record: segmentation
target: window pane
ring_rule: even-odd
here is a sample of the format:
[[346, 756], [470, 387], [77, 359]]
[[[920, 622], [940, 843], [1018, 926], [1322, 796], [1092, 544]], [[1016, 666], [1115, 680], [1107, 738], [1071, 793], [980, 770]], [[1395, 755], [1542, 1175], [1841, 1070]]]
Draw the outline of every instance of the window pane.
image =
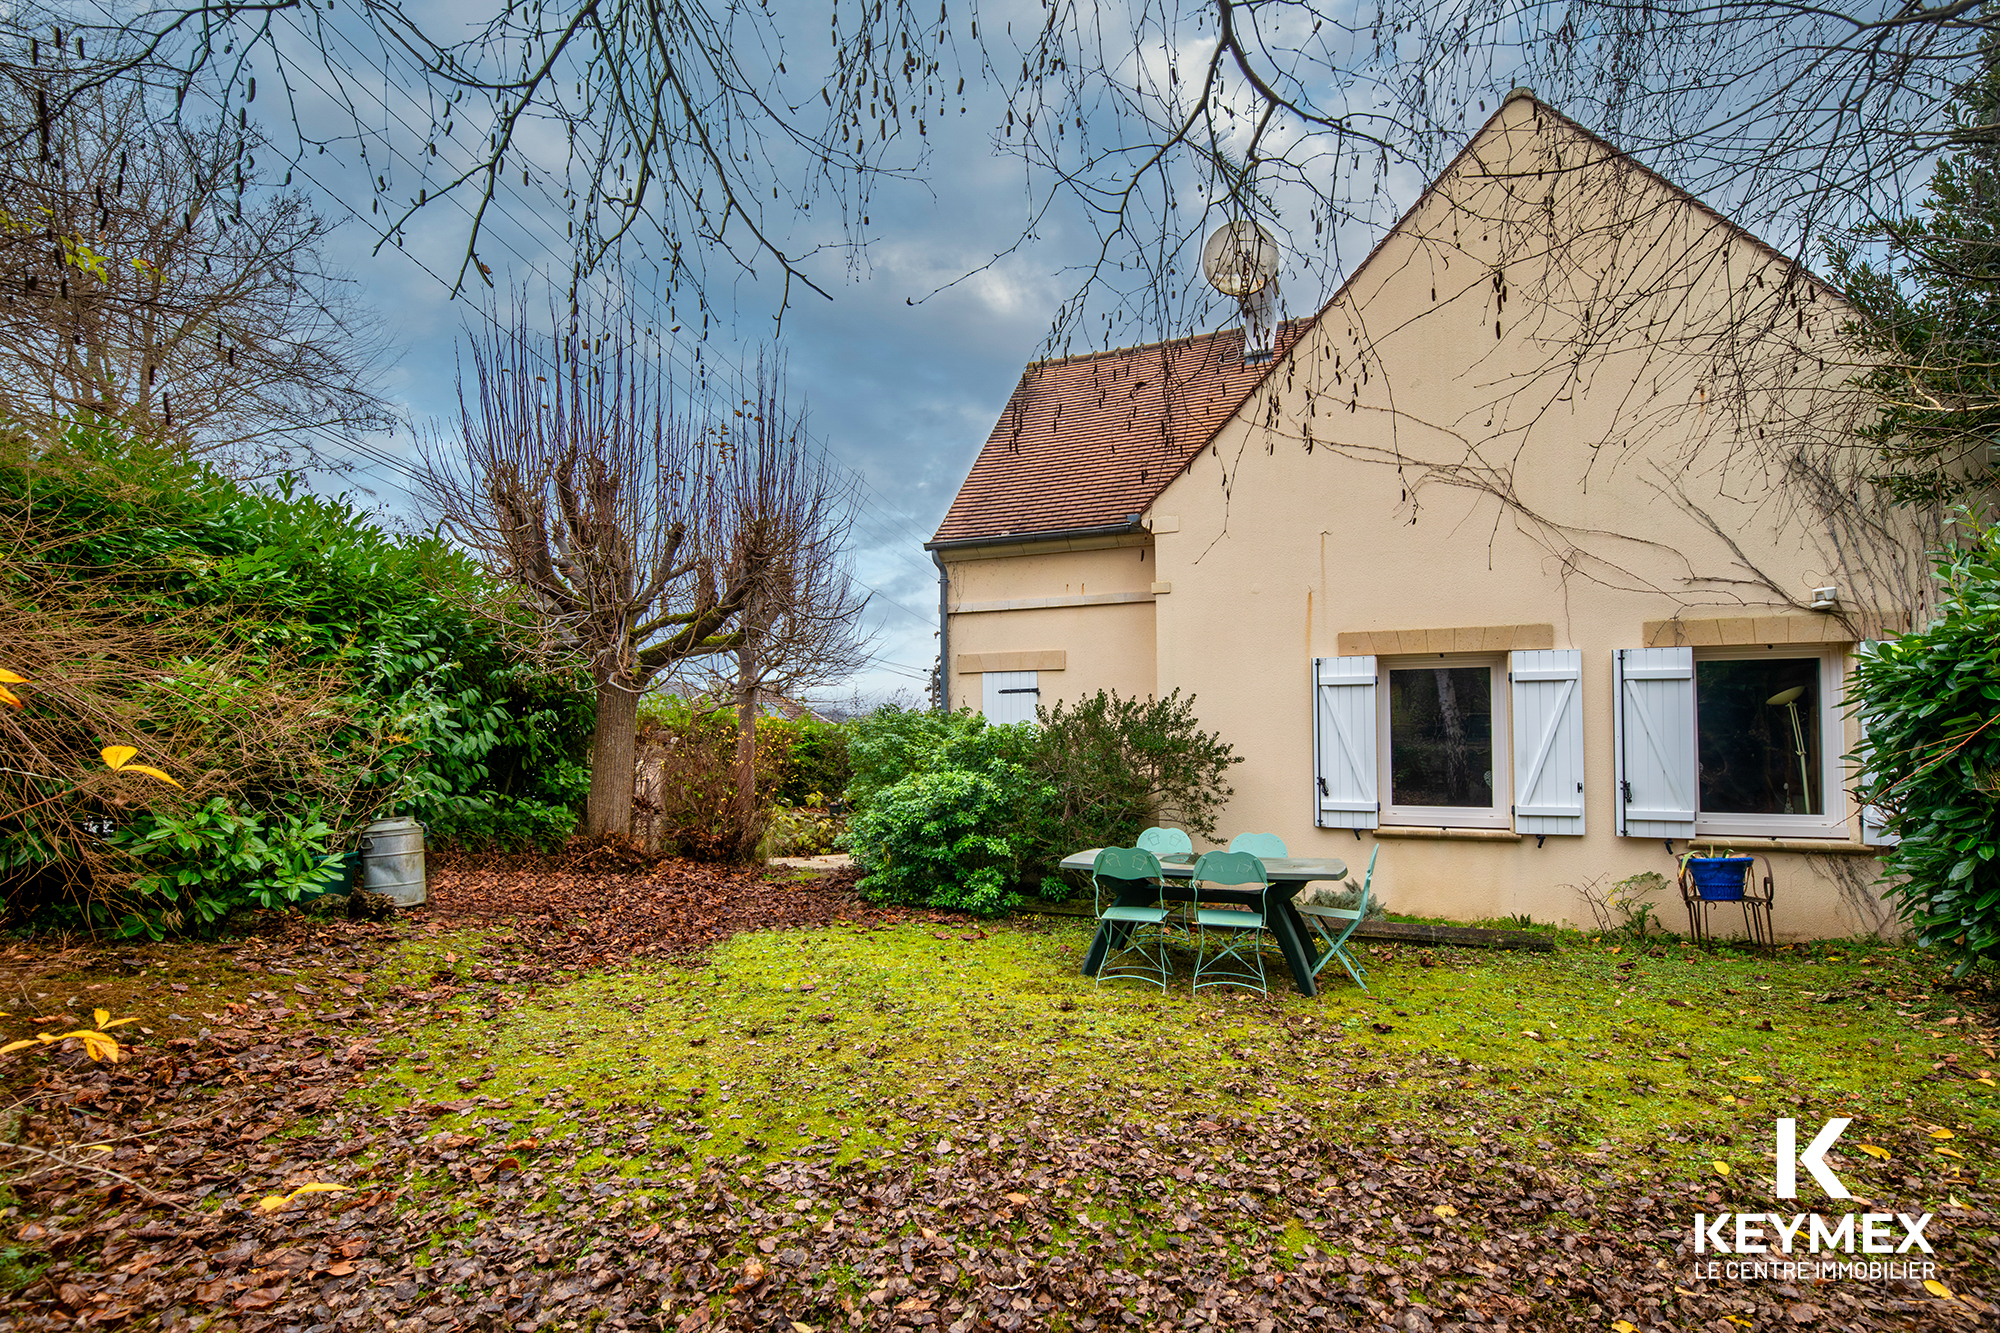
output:
[[1399, 806], [1485, 807], [1493, 806], [1492, 669], [1483, 666], [1390, 671], [1390, 738], [1392, 803]]
[[1818, 659], [1750, 659], [1696, 662], [1696, 698], [1699, 736], [1700, 809], [1705, 812], [1743, 814], [1823, 814], [1820, 720], [1820, 665]]

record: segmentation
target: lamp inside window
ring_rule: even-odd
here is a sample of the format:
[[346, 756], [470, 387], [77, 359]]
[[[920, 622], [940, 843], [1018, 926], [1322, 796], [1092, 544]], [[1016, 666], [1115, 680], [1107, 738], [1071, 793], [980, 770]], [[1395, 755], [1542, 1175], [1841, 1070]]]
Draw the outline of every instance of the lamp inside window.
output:
[[1819, 658], [1760, 657], [1696, 662], [1696, 682], [1700, 808], [1703, 813], [1767, 815], [1823, 815], [1825, 811], [1821, 726], [1821, 668]]

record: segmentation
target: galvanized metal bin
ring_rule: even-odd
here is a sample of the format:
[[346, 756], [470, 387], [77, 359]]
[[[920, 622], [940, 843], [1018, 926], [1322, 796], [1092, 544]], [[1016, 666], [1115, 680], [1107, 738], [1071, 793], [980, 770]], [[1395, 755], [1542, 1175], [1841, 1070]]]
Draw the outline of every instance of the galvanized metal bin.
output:
[[424, 855], [424, 828], [418, 821], [405, 816], [374, 821], [368, 825], [359, 843], [361, 858], [360, 888], [386, 896], [401, 907], [420, 905], [427, 901]]

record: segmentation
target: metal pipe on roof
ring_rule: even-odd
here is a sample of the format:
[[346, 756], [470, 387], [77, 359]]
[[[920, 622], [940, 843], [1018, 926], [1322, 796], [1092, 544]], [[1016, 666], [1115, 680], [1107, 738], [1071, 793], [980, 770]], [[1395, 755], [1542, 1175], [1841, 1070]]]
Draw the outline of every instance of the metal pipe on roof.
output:
[[947, 713], [951, 712], [949, 697], [950, 665], [948, 631], [948, 570], [941, 556], [935, 548], [930, 552], [939, 572], [939, 605], [937, 707], [936, 712]]

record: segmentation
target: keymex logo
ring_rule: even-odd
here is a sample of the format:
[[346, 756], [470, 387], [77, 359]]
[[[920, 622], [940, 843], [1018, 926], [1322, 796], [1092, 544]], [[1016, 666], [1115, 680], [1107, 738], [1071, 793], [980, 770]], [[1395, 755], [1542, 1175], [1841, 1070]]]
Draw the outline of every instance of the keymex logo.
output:
[[1796, 1151], [1796, 1119], [1785, 1118], [1777, 1121], [1776, 1140], [1776, 1197], [1786, 1199], [1797, 1197], [1797, 1168], [1802, 1164], [1829, 1198], [1846, 1199], [1853, 1197], [1836, 1175], [1825, 1165], [1824, 1154], [1831, 1149], [1851, 1123], [1851, 1118], [1836, 1118], [1827, 1122], [1802, 1154]]
[[[1839, 1214], [1783, 1212], [1696, 1214], [1693, 1229], [1693, 1253], [1738, 1256], [1856, 1254], [1894, 1256], [1916, 1251], [1929, 1256], [1934, 1250], [1924, 1234], [1934, 1215], [1852, 1211]], [[1710, 1260], [1696, 1263], [1692, 1276], [1699, 1279], [1777, 1278], [1787, 1280], [1822, 1278], [1902, 1279], [1921, 1280], [1936, 1277], [1937, 1264], [1918, 1260], [1849, 1261], [1813, 1258], [1805, 1259]], [[1824, 1159], [1851, 1123], [1850, 1117], [1829, 1120], [1800, 1152], [1796, 1119], [1786, 1118], [1776, 1121], [1774, 1185], [1777, 1199], [1796, 1199], [1801, 1166], [1827, 1198], [1842, 1200], [1854, 1197]]]

